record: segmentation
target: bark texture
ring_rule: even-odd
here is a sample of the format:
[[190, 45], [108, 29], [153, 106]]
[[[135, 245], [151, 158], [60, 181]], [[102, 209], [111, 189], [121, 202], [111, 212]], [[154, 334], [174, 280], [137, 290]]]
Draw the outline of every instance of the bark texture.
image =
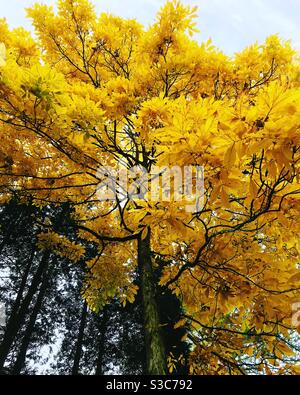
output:
[[151, 260], [150, 235], [150, 230], [147, 236], [144, 240], [140, 239], [138, 241], [138, 261], [141, 279], [141, 289], [143, 305], [144, 325], [145, 340], [147, 375], [163, 375], [167, 374], [165, 349], [160, 331], [160, 322], [157, 303], [155, 296], [155, 285]]

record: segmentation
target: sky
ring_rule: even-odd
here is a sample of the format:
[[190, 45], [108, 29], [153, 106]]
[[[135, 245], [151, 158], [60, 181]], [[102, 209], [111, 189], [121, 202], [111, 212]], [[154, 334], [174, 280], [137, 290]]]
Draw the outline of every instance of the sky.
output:
[[[300, 50], [300, 0], [182, 0], [183, 3], [198, 6], [198, 27], [201, 33], [195, 37], [200, 41], [205, 41], [211, 37], [214, 44], [230, 56], [256, 41], [262, 43], [268, 35], [278, 33], [283, 39], [291, 39], [293, 46]], [[105, 11], [124, 17], [135, 18], [140, 22], [147, 26], [153, 21], [158, 10], [164, 4], [164, 0], [92, 0], [98, 12]], [[31, 28], [30, 21], [26, 18], [24, 9], [37, 0], [0, 0], [0, 17], [5, 17], [11, 27], [23, 26], [29, 29]], [[53, 6], [57, 0], [39, 0], [39, 2]]]

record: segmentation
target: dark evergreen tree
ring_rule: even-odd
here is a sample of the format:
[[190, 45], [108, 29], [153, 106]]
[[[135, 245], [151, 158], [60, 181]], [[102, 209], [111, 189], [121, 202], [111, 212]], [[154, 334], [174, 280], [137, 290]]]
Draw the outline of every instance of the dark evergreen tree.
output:
[[[127, 374], [143, 374], [146, 370], [146, 361], [144, 345], [142, 296], [139, 292], [135, 301], [124, 308], [115, 298], [97, 314], [89, 310], [81, 295], [86, 267], [84, 260], [75, 264], [48, 251], [40, 251], [37, 247], [37, 234], [46, 230], [49, 223], [56, 232], [64, 234], [71, 240], [83, 243], [77, 234], [75, 225], [72, 219], [72, 208], [67, 204], [40, 209], [29, 203], [21, 203], [14, 199], [0, 209], [0, 301], [5, 304], [7, 313], [6, 325], [0, 346], [0, 370], [5, 373], [22, 374], [36, 374], [40, 373], [68, 375], [101, 375], [110, 373]], [[185, 333], [184, 327], [174, 331], [174, 323], [179, 320], [183, 312], [179, 300], [168, 290], [159, 286], [155, 291], [157, 303], [160, 308], [161, 335], [166, 347], [166, 355], [173, 354], [177, 360], [182, 355], [182, 362], [186, 361], [189, 352], [187, 344], [181, 340]], [[90, 259], [98, 252], [95, 244], [85, 242], [85, 259]], [[153, 272], [153, 276], [159, 278], [164, 262], [160, 261]], [[186, 366], [183, 362], [174, 373], [187, 374]], [[136, 275], [137, 283], [140, 276]]]

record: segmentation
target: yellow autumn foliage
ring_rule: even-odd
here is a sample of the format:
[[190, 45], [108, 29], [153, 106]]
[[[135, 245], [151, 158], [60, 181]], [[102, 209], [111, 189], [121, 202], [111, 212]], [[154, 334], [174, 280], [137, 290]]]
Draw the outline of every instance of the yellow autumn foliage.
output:
[[[174, 0], [168, 0], [159, 12], [153, 24], [147, 28], [132, 20], [105, 14], [97, 16], [89, 0], [59, 0], [57, 10], [37, 3], [27, 10], [38, 39], [21, 29], [10, 30], [5, 21], [0, 22], [0, 202], [8, 201], [14, 193], [29, 197], [39, 206], [69, 202], [74, 208], [73, 218], [81, 238], [98, 244], [100, 256], [87, 261], [87, 274], [83, 294], [92, 309], [97, 310], [116, 297], [124, 304], [134, 301], [137, 289], [134, 275], [137, 269], [137, 241], [145, 240], [151, 231], [151, 253], [154, 270], [159, 264], [162, 273], [159, 284], [170, 289], [180, 300], [185, 315], [174, 326], [187, 328], [192, 351], [188, 362], [190, 374], [240, 374], [248, 371], [243, 359], [246, 355], [264, 373], [299, 373], [299, 365], [293, 362], [292, 339], [300, 327], [293, 324], [293, 304], [300, 301], [299, 253], [300, 211], [300, 73], [299, 56], [289, 43], [274, 35], [261, 44], [256, 43], [230, 58], [210, 42], [200, 43], [194, 40], [196, 9]], [[156, 168], [155, 178], [167, 166], [182, 171], [186, 165], [204, 168], [203, 205], [187, 211], [186, 206], [193, 203], [185, 199], [178, 201], [171, 191], [169, 200], [154, 201], [148, 192], [134, 200], [125, 193], [121, 200], [120, 184], [113, 201], [103, 201], [97, 191], [104, 177], [99, 168], [108, 167], [113, 180], [118, 169], [129, 169], [142, 165], [149, 173]], [[39, 236], [39, 246], [78, 262], [85, 254], [83, 247], [50, 230]], [[170, 358], [169, 369], [176, 372], [176, 363]], [[131, 189], [136, 188], [136, 177], [130, 177]], [[170, 188], [176, 184], [172, 178]]]

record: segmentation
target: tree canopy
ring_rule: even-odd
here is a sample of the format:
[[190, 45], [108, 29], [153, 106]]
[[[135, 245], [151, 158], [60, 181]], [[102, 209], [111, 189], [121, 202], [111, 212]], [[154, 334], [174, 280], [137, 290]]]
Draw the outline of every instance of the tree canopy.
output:
[[[296, 330], [300, 333], [300, 321], [295, 319], [294, 306], [300, 302], [299, 240], [300, 222], [300, 69], [299, 56], [289, 43], [273, 35], [261, 45], [256, 43], [233, 57], [226, 56], [210, 42], [200, 43], [194, 39], [196, 10], [175, 0], [166, 2], [149, 28], [144, 27], [135, 20], [125, 19], [109, 14], [96, 15], [93, 5], [87, 0], [58, 0], [56, 13], [52, 7], [37, 4], [27, 10], [35, 30], [35, 39], [22, 28], [10, 30], [5, 21], [0, 21], [1, 60], [0, 65], [0, 201], [5, 205], [16, 193], [23, 204], [29, 201], [39, 208], [67, 203], [72, 207], [72, 219], [58, 232], [46, 214], [42, 220], [45, 230], [38, 235], [38, 247], [75, 261], [85, 260], [86, 272], [82, 294], [91, 310], [98, 311], [117, 297], [123, 305], [134, 302], [137, 293], [141, 291], [144, 309], [144, 324], [148, 372], [159, 374], [175, 371], [184, 359], [167, 353], [161, 333], [163, 318], [159, 312], [158, 289], [170, 290], [181, 304], [181, 319], [174, 323], [174, 332], [183, 326], [186, 332], [181, 340], [189, 345], [188, 365], [190, 374], [245, 374], [256, 370], [266, 374], [298, 374]], [[158, 168], [200, 166], [204, 168], [203, 204], [191, 212], [185, 209], [187, 201], [178, 201], [172, 192], [170, 200], [152, 201], [147, 192], [133, 199], [129, 194], [121, 200], [117, 191], [113, 200], [103, 201], [98, 193], [104, 175], [98, 169], [108, 167], [113, 169], [143, 167], [149, 172]], [[90, 258], [85, 249], [86, 241], [95, 244], [98, 252]], [[70, 228], [77, 234], [77, 241], [69, 239]], [[132, 189], [136, 187], [136, 178], [131, 177]]]

